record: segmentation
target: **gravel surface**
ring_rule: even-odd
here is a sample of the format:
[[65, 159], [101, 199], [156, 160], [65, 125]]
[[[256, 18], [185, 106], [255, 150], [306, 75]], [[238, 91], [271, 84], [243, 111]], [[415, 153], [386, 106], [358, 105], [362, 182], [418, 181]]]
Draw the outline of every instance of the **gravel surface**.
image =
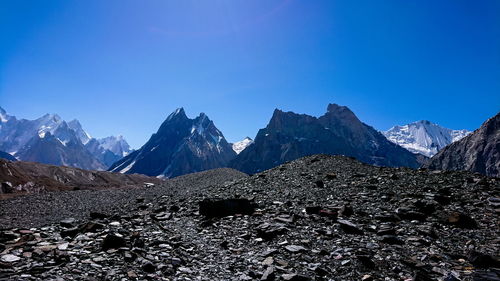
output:
[[[18, 228], [0, 231], [0, 279], [11, 280], [340, 280], [447, 280], [499, 280], [500, 276], [500, 219], [500, 184], [498, 180], [466, 172], [449, 172], [373, 167], [345, 157], [317, 155], [300, 159], [250, 177], [245, 177], [230, 170], [208, 172], [170, 181], [167, 186], [140, 191], [130, 190], [130, 198], [117, 204], [113, 198], [127, 197], [127, 190], [113, 190], [99, 194], [109, 199], [89, 200], [86, 192], [77, 203], [57, 203], [66, 208], [80, 205], [102, 208], [102, 213], [78, 216], [78, 212], [69, 212], [75, 219], [59, 215], [64, 220], [27, 230]], [[69, 193], [53, 193], [52, 197], [65, 198]], [[113, 202], [115, 208], [103, 208], [104, 202]], [[25, 197], [27, 201], [47, 197]], [[32, 211], [30, 218], [37, 220]]]
[[247, 177], [247, 175], [233, 169], [224, 168], [186, 175], [171, 179], [158, 186], [147, 188], [142, 187], [134, 188], [118, 188], [98, 190], [83, 190], [50, 192], [20, 196], [0, 201], [0, 229], [16, 227], [39, 227], [51, 223], [58, 222], [64, 218], [71, 217], [78, 219], [87, 218], [92, 211], [122, 214], [129, 212], [136, 207], [138, 197], [145, 202], [153, 202], [162, 196], [172, 196], [176, 194], [204, 189], [212, 185], [221, 185], [229, 181]]

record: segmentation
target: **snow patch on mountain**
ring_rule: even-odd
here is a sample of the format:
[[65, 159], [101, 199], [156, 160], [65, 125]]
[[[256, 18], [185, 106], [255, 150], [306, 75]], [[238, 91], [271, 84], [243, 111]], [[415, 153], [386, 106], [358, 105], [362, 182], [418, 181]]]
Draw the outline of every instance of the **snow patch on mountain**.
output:
[[444, 147], [452, 143], [461, 139], [471, 133], [469, 130], [454, 130], [443, 127], [425, 120], [415, 122], [401, 126], [395, 126], [388, 130], [382, 133], [391, 141], [407, 149], [412, 152], [421, 154], [428, 157], [431, 157]]
[[245, 137], [244, 139], [238, 142], [233, 143], [232, 145], [232, 149], [238, 154], [240, 153], [250, 145], [254, 142], [250, 137]]

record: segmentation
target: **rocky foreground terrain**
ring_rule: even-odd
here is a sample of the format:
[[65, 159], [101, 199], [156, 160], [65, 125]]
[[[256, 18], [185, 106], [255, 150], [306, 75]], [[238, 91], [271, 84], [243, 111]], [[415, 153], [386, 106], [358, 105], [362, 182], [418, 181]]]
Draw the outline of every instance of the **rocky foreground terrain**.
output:
[[0, 201], [0, 280], [365, 280], [500, 280], [500, 262], [497, 257], [500, 247], [500, 180], [466, 172], [449, 172], [373, 167], [345, 157], [317, 155], [299, 159], [250, 177], [230, 169], [219, 169], [168, 180], [161, 186], [149, 188], [68, 191], [18, 197]]

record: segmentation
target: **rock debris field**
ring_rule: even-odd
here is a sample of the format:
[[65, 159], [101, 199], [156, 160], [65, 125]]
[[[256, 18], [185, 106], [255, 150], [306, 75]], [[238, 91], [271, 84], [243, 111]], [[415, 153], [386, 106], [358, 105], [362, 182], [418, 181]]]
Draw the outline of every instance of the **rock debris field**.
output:
[[347, 280], [447, 280], [500, 280], [500, 223], [500, 183], [497, 179], [466, 172], [449, 172], [373, 167], [342, 156], [315, 155], [297, 160], [249, 177], [232, 169], [220, 169], [174, 178], [156, 187], [55, 192], [23, 196], [0, 201], [0, 280]]

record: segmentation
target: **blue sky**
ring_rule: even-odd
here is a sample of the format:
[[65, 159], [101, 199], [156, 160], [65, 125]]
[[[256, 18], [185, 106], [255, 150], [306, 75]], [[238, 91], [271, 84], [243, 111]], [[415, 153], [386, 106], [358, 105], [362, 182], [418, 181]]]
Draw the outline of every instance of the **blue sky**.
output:
[[102, 137], [113, 134], [123, 134], [135, 149], [140, 147], [175, 108], [183, 106], [191, 118], [204, 111], [231, 142], [247, 136], [254, 137], [258, 130], [266, 125], [275, 108], [320, 116], [329, 102], [347, 105], [366, 123], [382, 131], [394, 125], [425, 119], [455, 129], [475, 129], [500, 110], [500, 1], [433, 1], [370, 1], [226, 0], [198, 1], [60, 0], [43, 1], [1, 0], [0, 5], [0, 106], [18, 117], [35, 118], [47, 113], [57, 113], [65, 119], [78, 118], [92, 136]]

